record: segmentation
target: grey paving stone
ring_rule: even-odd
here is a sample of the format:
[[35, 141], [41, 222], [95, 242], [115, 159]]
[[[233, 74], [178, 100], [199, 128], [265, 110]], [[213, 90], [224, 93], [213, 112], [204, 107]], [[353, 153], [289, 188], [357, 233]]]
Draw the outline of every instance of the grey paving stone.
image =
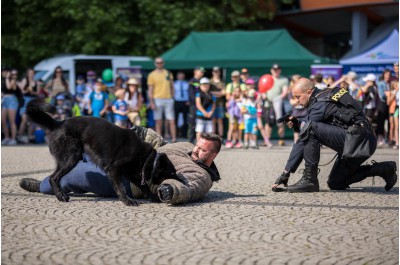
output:
[[[290, 146], [256, 150], [223, 150], [216, 160], [222, 178], [202, 201], [182, 206], [172, 206], [142, 201], [139, 207], [129, 208], [116, 199], [108, 199], [95, 196], [72, 196], [70, 203], [61, 203], [53, 196], [26, 192], [18, 187], [20, 178], [29, 177], [40, 179], [52, 172], [54, 163], [46, 146], [16, 146], [1, 148], [2, 176], [2, 225], [2, 264], [197, 264], [399, 264], [399, 234], [398, 183], [390, 193], [383, 190], [384, 182], [378, 176], [373, 187], [371, 178], [355, 185], [349, 191], [330, 191], [325, 183], [332, 164], [322, 167], [319, 177], [322, 191], [318, 193], [302, 194], [273, 193], [270, 187], [282, 171], [290, 150]], [[398, 161], [398, 150], [378, 149], [372, 159], [379, 161], [388, 160]], [[321, 155], [321, 164], [329, 162], [335, 154], [325, 147]], [[300, 174], [293, 174], [289, 183], [298, 181]]]

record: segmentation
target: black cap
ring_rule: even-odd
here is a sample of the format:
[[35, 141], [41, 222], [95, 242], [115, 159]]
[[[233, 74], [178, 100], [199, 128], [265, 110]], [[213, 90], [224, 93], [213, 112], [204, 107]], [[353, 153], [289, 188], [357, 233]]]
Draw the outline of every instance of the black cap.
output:
[[205, 70], [204, 67], [200, 66], [196, 66], [195, 69], [195, 70], [199, 70], [203, 72], [204, 74]]
[[275, 64], [272, 65], [271, 69], [281, 69], [280, 65], [275, 63]]

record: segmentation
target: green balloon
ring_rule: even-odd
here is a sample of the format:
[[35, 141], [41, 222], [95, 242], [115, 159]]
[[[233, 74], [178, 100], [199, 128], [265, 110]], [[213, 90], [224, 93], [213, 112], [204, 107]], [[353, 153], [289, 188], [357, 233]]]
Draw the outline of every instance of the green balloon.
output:
[[102, 75], [103, 82], [111, 82], [113, 78], [113, 73], [111, 69], [110, 68], [106, 68], [108, 69], [103, 70]]

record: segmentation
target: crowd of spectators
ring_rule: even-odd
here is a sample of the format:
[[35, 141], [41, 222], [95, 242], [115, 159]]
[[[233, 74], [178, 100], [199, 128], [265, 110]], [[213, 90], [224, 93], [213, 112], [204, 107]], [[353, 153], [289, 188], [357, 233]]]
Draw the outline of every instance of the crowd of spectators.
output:
[[[231, 80], [225, 84], [220, 67], [215, 66], [209, 75], [201, 65], [194, 67], [193, 76], [188, 79], [184, 71], [178, 71], [175, 75], [164, 67], [163, 58], [155, 58], [155, 69], [142, 80], [117, 76], [112, 84], [103, 82], [94, 71], [87, 71], [86, 76], [80, 75], [76, 77], [75, 94], [70, 93], [70, 86], [63, 76], [61, 67], [56, 68], [52, 79], [46, 83], [34, 79], [34, 70], [28, 69], [23, 79], [18, 79], [18, 70], [2, 68], [2, 145], [14, 145], [18, 143], [43, 142], [45, 132], [39, 127], [30, 122], [25, 112], [26, 104], [34, 98], [40, 98], [56, 106], [57, 112], [52, 116], [59, 121], [74, 116], [86, 115], [103, 118], [123, 128], [128, 128], [133, 125], [152, 127], [171, 142], [176, 142], [178, 137], [194, 142], [201, 132], [214, 132], [223, 137], [226, 148], [258, 148], [258, 138], [262, 139], [260, 144], [270, 149], [273, 145], [271, 138], [275, 129], [278, 140], [276, 144], [285, 146], [285, 127], [276, 120], [289, 113], [297, 117], [303, 117], [306, 112], [291, 95], [291, 88], [301, 75], [283, 76], [284, 70], [277, 64], [273, 64], [267, 73], [273, 77], [273, 87], [263, 94], [257, 90], [257, 79], [245, 68], [228, 73]], [[334, 87], [345, 88], [356, 99], [362, 103], [366, 115], [371, 122], [378, 138], [378, 146], [398, 149], [399, 112], [398, 63], [394, 63], [394, 71], [386, 70], [379, 76], [371, 73], [359, 78], [357, 73], [350, 71], [337, 80], [318, 74], [308, 77], [314, 81], [317, 88], [322, 90]], [[294, 133], [294, 140], [298, 139], [298, 134]]]

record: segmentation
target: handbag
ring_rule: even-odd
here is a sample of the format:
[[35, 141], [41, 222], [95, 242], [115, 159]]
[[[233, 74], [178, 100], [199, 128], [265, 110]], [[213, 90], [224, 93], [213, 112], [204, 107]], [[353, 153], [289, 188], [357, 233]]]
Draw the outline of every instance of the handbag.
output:
[[376, 139], [371, 130], [361, 125], [353, 125], [349, 127], [346, 133], [343, 151], [342, 155], [342, 159], [346, 160], [353, 159], [367, 159], [371, 157], [375, 151], [377, 143]]

